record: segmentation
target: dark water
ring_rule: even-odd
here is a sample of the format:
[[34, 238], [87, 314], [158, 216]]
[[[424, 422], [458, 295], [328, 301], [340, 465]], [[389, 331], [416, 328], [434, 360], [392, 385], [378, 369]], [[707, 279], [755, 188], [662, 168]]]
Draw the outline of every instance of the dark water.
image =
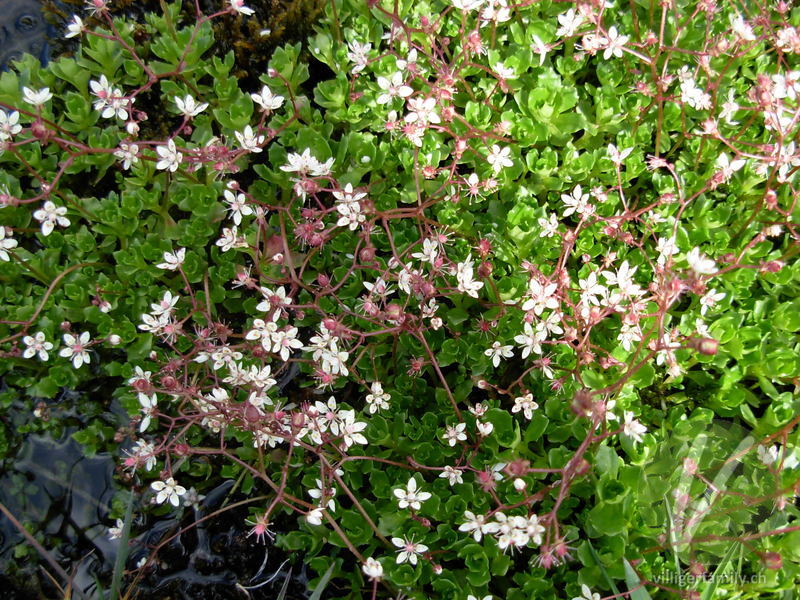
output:
[[[81, 427], [80, 418], [88, 399], [100, 402], [100, 389], [86, 394], [67, 392], [49, 403], [49, 418], [65, 423], [58, 440], [44, 434], [14, 435], [22, 423], [33, 418], [23, 402], [15, 402], [3, 417], [12, 448], [0, 467], [0, 501], [18, 521], [25, 524], [49, 554], [72, 578], [76, 598], [106, 598], [121, 540], [108, 538], [108, 528], [115, 524], [109, 515], [113, 498], [124, 504], [129, 496], [128, 486], [122, 486], [113, 478], [120, 457], [104, 452], [88, 458], [83, 447], [70, 436]], [[247, 536], [246, 508], [231, 509], [194, 527], [194, 523], [227, 503], [232, 504], [245, 498], [231, 492], [234, 481], [220, 479], [201, 491], [206, 497], [194, 506], [183, 507], [158, 518], [145, 515], [135, 496], [127, 569], [130, 573], [121, 589], [132, 584], [139, 561], [150, 556], [157, 544], [179, 533], [161, 549], [133, 586], [139, 597], [155, 600], [224, 600], [230, 598], [275, 599], [287, 581], [287, 600], [306, 598], [307, 576], [301, 559], [292, 565], [285, 553], [273, 546], [260, 544]], [[37, 552], [11, 520], [0, 514], [0, 600], [59, 599], [59, 592], [44, 573], [44, 569], [59, 579], [53, 568]], [[115, 402], [102, 416], [108, 423], [127, 424], [127, 416]]]
[[0, 0], [0, 70], [5, 69], [9, 61], [20, 58], [26, 52], [38, 57], [43, 63], [47, 61], [49, 50], [46, 38], [55, 34], [54, 29], [46, 22], [41, 13], [39, 0]]

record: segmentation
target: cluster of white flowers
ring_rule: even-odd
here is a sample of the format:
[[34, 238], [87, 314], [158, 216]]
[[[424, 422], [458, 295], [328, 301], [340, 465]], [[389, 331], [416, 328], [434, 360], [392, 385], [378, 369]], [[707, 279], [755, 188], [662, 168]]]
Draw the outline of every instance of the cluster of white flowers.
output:
[[678, 74], [681, 101], [685, 103], [692, 108], [700, 110], [708, 110], [712, 107], [711, 100], [711, 96], [701, 88], [697, 84], [694, 78], [689, 72], [688, 67], [684, 66]]
[[348, 183], [343, 189], [333, 190], [333, 195], [336, 200], [336, 209], [340, 216], [336, 224], [342, 227], [347, 226], [351, 231], [355, 231], [365, 221], [366, 217], [363, 211], [361, 200], [367, 196], [366, 192], [354, 191], [352, 184]]
[[309, 345], [303, 348], [303, 350], [312, 353], [312, 358], [318, 365], [322, 372], [331, 375], [336, 375], [347, 376], [349, 373], [346, 363], [349, 357], [349, 353], [339, 349], [339, 338], [332, 333], [322, 322], [319, 333], [309, 339]]
[[478, 298], [478, 292], [485, 284], [474, 279], [474, 264], [471, 255], [464, 261], [456, 264], [456, 277], [458, 290], [474, 298]]
[[502, 512], [497, 512], [492, 515], [493, 521], [489, 520], [483, 515], [476, 515], [470, 511], [465, 511], [464, 517], [467, 521], [459, 527], [459, 531], [466, 532], [471, 532], [474, 539], [479, 542], [486, 533], [496, 536], [498, 547], [504, 550], [508, 548], [515, 549], [521, 549], [531, 543], [538, 545], [542, 544], [542, 535], [546, 530], [540, 523], [537, 515], [532, 513], [527, 516], [508, 516]]
[[110, 83], [105, 75], [102, 74], [99, 81], [93, 80], [89, 82], [92, 92], [97, 98], [94, 104], [94, 109], [101, 112], [101, 118], [113, 118], [115, 117], [124, 121], [128, 120], [131, 108], [135, 98], [126, 98], [120, 88], [114, 87]]

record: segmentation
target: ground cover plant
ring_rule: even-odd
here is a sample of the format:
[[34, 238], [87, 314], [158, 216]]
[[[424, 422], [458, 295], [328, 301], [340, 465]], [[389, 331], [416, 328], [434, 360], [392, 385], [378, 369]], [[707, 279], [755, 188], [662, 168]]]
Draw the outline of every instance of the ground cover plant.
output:
[[[256, 87], [244, 87], [234, 74], [234, 55], [211, 56], [215, 19], [247, 19], [252, 11], [242, 0], [232, 0], [210, 15], [191, 3], [147, 14], [145, 27], [110, 15], [108, 0], [91, 0], [86, 8], [105, 25], [89, 29], [78, 16], [67, 27], [81, 49], [43, 68], [30, 56], [0, 77], [0, 285], [0, 343], [6, 402], [17, 389], [30, 396], [30, 429], [57, 426], [42, 418], [57, 393], [105, 376], [121, 381], [115, 395], [132, 417], [115, 431], [99, 423], [75, 435], [91, 450], [113, 439], [137, 501], [108, 515], [112, 536], [130, 537], [132, 512], [177, 513], [185, 530], [196, 527], [190, 508], [206, 485], [234, 479], [251, 512], [241, 534], [297, 553], [317, 576], [309, 584], [336, 598], [743, 598], [790, 598], [800, 577], [797, 447], [800, 307], [796, 191], [800, 33], [797, 10], [784, 3], [605, 2], [569, 3], [492, 0], [333, 2], [305, 46], [323, 79], [311, 85], [301, 43], [277, 48]], [[128, 569], [130, 583], [157, 567], [163, 541]], [[147, 137], [151, 118], [170, 125], [165, 137]]]

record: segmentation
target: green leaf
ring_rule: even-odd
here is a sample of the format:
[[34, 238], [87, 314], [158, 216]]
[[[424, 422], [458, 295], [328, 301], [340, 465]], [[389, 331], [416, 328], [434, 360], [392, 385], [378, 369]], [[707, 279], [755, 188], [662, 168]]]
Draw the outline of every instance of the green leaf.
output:
[[632, 600], [651, 600], [651, 596], [641, 584], [640, 579], [627, 559], [623, 559], [626, 583], [629, 591], [629, 598]]

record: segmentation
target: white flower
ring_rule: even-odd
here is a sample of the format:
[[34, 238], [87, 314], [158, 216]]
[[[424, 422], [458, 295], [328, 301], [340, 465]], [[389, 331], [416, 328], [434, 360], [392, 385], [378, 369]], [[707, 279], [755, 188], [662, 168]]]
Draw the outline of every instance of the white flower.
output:
[[273, 334], [272, 339], [273, 346], [271, 351], [279, 354], [284, 361], [288, 361], [293, 350], [303, 348], [303, 343], [296, 337], [298, 330], [296, 327], [289, 327], [285, 329], [277, 331]]
[[572, 600], [600, 600], [601, 597], [599, 593], [592, 593], [591, 589], [587, 585], [583, 584], [581, 586], [582, 596], [572, 598]]
[[546, 339], [546, 333], [537, 327], [535, 331], [532, 325], [526, 322], [523, 325], [524, 334], [515, 335], [514, 341], [522, 346], [521, 358], [525, 359], [533, 352], [540, 355], [542, 352], [541, 342]]
[[19, 111], [12, 111], [7, 113], [2, 109], [0, 109], [0, 142], [5, 141], [11, 138], [22, 130], [22, 126], [18, 124], [19, 118]]
[[321, 525], [323, 517], [323, 508], [315, 508], [307, 513], [305, 518], [307, 523], [311, 525], [317, 526]]
[[557, 288], [557, 283], [552, 283], [542, 284], [536, 279], [531, 279], [529, 283], [529, 288], [528, 292], [531, 297], [523, 303], [521, 307], [523, 311], [533, 310], [538, 317], [546, 309], [557, 309], [559, 306], [559, 302], [555, 295]]
[[366, 216], [362, 211], [360, 203], [356, 202], [351, 202], [347, 203], [336, 203], [336, 209], [340, 216], [336, 224], [343, 227], [347, 226], [350, 231], [355, 231], [366, 220]]
[[517, 78], [514, 69], [506, 67], [502, 62], [498, 62], [493, 67], [498, 76], [502, 79], [512, 79]]
[[371, 393], [366, 395], [366, 400], [370, 414], [374, 414], [380, 410], [385, 410], [389, 408], [389, 404], [388, 402], [391, 398], [390, 394], [384, 392], [381, 383], [376, 381], [371, 384]]
[[700, 252], [699, 248], [695, 247], [690, 250], [686, 257], [686, 259], [691, 269], [698, 275], [711, 275], [717, 272], [716, 264], [713, 260], [702, 254]]
[[157, 408], [157, 397], [154, 392], [150, 397], [143, 393], [138, 393], [138, 400], [141, 407], [141, 411], [144, 415], [141, 421], [139, 431], [144, 432], [149, 426], [152, 417]]
[[244, 0], [229, 0], [230, 7], [230, 11], [244, 15], [249, 16], [253, 15], [255, 12], [254, 10], [244, 5]]
[[129, 144], [125, 142], [121, 142], [119, 148], [114, 151], [114, 156], [123, 162], [122, 167], [123, 169], [127, 170], [134, 164], [139, 162], [138, 154], [139, 148], [137, 144]]
[[638, 325], [631, 325], [623, 323], [617, 338], [620, 342], [625, 351], [630, 352], [634, 342], [641, 341], [641, 330]]
[[532, 37], [532, 43], [530, 44], [530, 48], [534, 53], [539, 55], [539, 63], [540, 67], [543, 64], [549, 50], [548, 46], [542, 42], [542, 40], [538, 36], [534, 35]]
[[108, 528], [108, 536], [110, 540], [121, 538], [124, 527], [124, 521], [121, 519], [116, 519], [116, 523], [114, 527]]
[[216, 241], [216, 245], [219, 246], [223, 253], [235, 247], [239, 244], [238, 233], [237, 227], [235, 226], [231, 228], [223, 228], [221, 237]]
[[321, 501], [320, 508], [328, 507], [328, 510], [335, 511], [335, 506], [334, 497], [336, 492], [336, 488], [330, 487], [323, 489], [322, 483], [320, 479], [315, 479], [317, 488], [313, 488], [308, 491], [309, 496], [315, 499]]
[[173, 139], [169, 139], [166, 146], [157, 146], [156, 151], [160, 159], [156, 165], [156, 169], [161, 170], [168, 170], [173, 173], [177, 170], [181, 163], [183, 156], [177, 149]]
[[178, 507], [180, 503], [180, 497], [186, 493], [186, 489], [182, 486], [178, 485], [174, 478], [170, 477], [164, 481], [156, 481], [151, 484], [151, 488], [157, 492], [158, 492], [155, 501], [159, 504], [169, 501], [173, 506]]
[[463, 292], [474, 298], [478, 298], [478, 291], [484, 286], [484, 282], [474, 281], [474, 265], [470, 254], [464, 262], [456, 263], [456, 272], [457, 286], [458, 290]]
[[499, 173], [504, 167], [509, 167], [513, 166], [513, 161], [509, 158], [511, 150], [510, 147], [505, 147], [501, 149], [498, 145], [493, 145], [490, 153], [487, 155], [486, 160], [492, 167], [495, 174]]
[[227, 189], [224, 191], [225, 201], [229, 206], [229, 209], [232, 219], [237, 226], [241, 224], [242, 216], [244, 215], [249, 216], [254, 214], [253, 208], [246, 204], [247, 200], [245, 195], [241, 193], [234, 194], [231, 190]]
[[53, 230], [56, 224], [62, 227], [69, 227], [70, 221], [65, 215], [67, 211], [66, 207], [57, 207], [53, 202], [48, 200], [44, 204], [42, 208], [33, 213], [33, 217], [41, 223], [41, 231], [44, 236], [48, 236]]
[[463, 483], [463, 472], [459, 469], [449, 466], [445, 466], [443, 472], [439, 476], [440, 478], [444, 478], [448, 479], [449, 485], [453, 486], [457, 483], [459, 484]]
[[174, 271], [180, 268], [185, 259], [186, 249], [184, 248], [179, 248], [175, 253], [167, 252], [163, 252], [163, 258], [165, 262], [156, 265], [158, 269], [170, 270]]
[[502, 358], [508, 358], [513, 357], [513, 347], [510, 345], [501, 345], [500, 342], [494, 342], [490, 348], [484, 351], [484, 354], [492, 358], [492, 363], [496, 369], [499, 365]]
[[757, 448], [757, 452], [759, 459], [762, 463], [766, 465], [770, 465], [774, 463], [778, 460], [779, 452], [779, 448], [776, 446], [771, 446], [768, 448], [760, 444]]
[[11, 260], [7, 251], [19, 246], [17, 240], [13, 239], [12, 234], [13, 233], [10, 229], [0, 225], [0, 260], [8, 262]]
[[755, 41], [756, 38], [751, 25], [745, 22], [742, 16], [738, 13], [734, 13], [729, 16], [731, 27], [734, 34], [742, 41], [750, 42], [751, 41]]
[[548, 238], [553, 236], [558, 233], [559, 222], [557, 217], [555, 213], [550, 213], [549, 218], [540, 217], [538, 220], [538, 224], [542, 229], [541, 235]]
[[383, 575], [383, 568], [380, 562], [378, 562], [375, 558], [370, 557], [366, 559], [365, 563], [362, 568], [364, 574], [368, 576], [371, 580], [376, 580], [380, 579]]
[[485, 437], [491, 434], [494, 429], [494, 425], [490, 422], [483, 422], [479, 420], [476, 420], [476, 428], [479, 435]]
[[407, 561], [413, 565], [416, 565], [418, 561], [417, 555], [422, 554], [428, 551], [428, 547], [422, 543], [413, 543], [413, 536], [411, 539], [395, 537], [391, 539], [393, 545], [399, 548], [396, 563], [401, 564]]
[[716, 160], [716, 164], [722, 177], [724, 182], [728, 182], [735, 172], [739, 171], [747, 162], [743, 159], [738, 159], [731, 161], [730, 160], [726, 153], [721, 153]]
[[330, 173], [330, 169], [333, 164], [334, 159], [330, 159], [324, 163], [320, 163], [311, 153], [310, 149], [306, 148], [301, 154], [291, 153], [287, 155], [288, 164], [280, 166], [280, 170], [287, 172], [295, 172], [302, 176], [324, 176]]
[[426, 98], [410, 98], [408, 101], [408, 108], [409, 112], [405, 117], [406, 123], [418, 123], [423, 127], [430, 123], [437, 124], [441, 122], [440, 116], [435, 112], [436, 104], [436, 98], [432, 97]]
[[98, 81], [93, 80], [89, 82], [92, 92], [97, 98], [94, 104], [95, 110], [100, 111], [102, 118], [111, 118], [116, 117], [122, 120], [128, 120], [129, 114], [129, 106], [132, 101], [124, 97], [122, 90], [111, 85], [103, 73]]
[[526, 419], [531, 420], [533, 415], [533, 411], [539, 408], [539, 405], [533, 399], [533, 393], [529, 393], [523, 396], [515, 398], [515, 404], [511, 411], [513, 414], [522, 411]]
[[150, 471], [157, 465], [157, 459], [155, 455], [155, 448], [153, 444], [142, 439], [138, 439], [133, 449], [124, 451], [129, 457], [125, 462], [126, 467], [138, 468], [142, 460], [145, 464], [145, 470]]
[[634, 413], [630, 411], [625, 411], [624, 415], [623, 434], [632, 438], [636, 442], [642, 442], [643, 440], [642, 435], [647, 432], [647, 428], [638, 421], [634, 419]]
[[61, 349], [58, 356], [71, 358], [75, 369], [79, 368], [84, 364], [90, 364], [90, 356], [85, 346], [90, 342], [90, 333], [84, 332], [78, 337], [68, 334], [63, 334], [63, 340], [67, 347]]
[[633, 151], [633, 147], [625, 149], [621, 151], [617, 149], [616, 145], [609, 143], [607, 149], [610, 158], [613, 163], [617, 165], [621, 165], [624, 161], [631, 153]]
[[175, 96], [174, 101], [179, 111], [188, 119], [198, 115], [205, 110], [209, 106], [208, 103], [197, 103], [193, 96], [187, 94], [183, 99]]
[[421, 502], [425, 501], [431, 497], [430, 493], [421, 491], [417, 491], [417, 485], [416, 481], [413, 477], [408, 480], [406, 489], [398, 488], [393, 490], [393, 493], [398, 500], [398, 505], [400, 509], [410, 508], [413, 510], [420, 510], [421, 506]]
[[418, 259], [423, 262], [427, 262], [434, 264], [438, 254], [438, 244], [436, 240], [428, 238], [423, 240], [423, 248], [421, 252], [412, 253], [411, 256]]
[[578, 28], [583, 24], [584, 20], [583, 16], [572, 8], [570, 8], [567, 12], [557, 17], [560, 27], [556, 32], [556, 36], [561, 37], [568, 37], [573, 36]]
[[82, 20], [78, 15], [74, 15], [72, 20], [67, 26], [67, 32], [64, 37], [68, 39], [75, 37], [81, 34], [84, 29], [84, 25]]
[[723, 292], [718, 292], [712, 288], [704, 295], [700, 299], [701, 311], [701, 315], [705, 315], [709, 308], [713, 308], [716, 304], [718, 302], [726, 297], [726, 294]]
[[265, 287], [261, 287], [260, 291], [265, 299], [256, 306], [256, 310], [264, 312], [267, 312], [275, 308], [280, 308], [292, 305], [293, 299], [287, 296], [284, 287], [280, 286], [273, 292]]
[[735, 92], [731, 88], [728, 92], [727, 101], [722, 104], [722, 109], [719, 114], [719, 118], [731, 125], [736, 125], [739, 123], [732, 120], [737, 110], [740, 110], [740, 106], [735, 102]]
[[467, 439], [467, 437], [465, 433], [466, 423], [460, 423], [456, 425], [447, 427], [443, 437], [451, 447], [454, 447], [458, 441], [463, 441]]
[[23, 87], [23, 100], [27, 103], [33, 105], [31, 106], [39, 107], [49, 101], [53, 96], [48, 87], [37, 90], [32, 89], [27, 87]]
[[250, 125], [247, 125], [242, 132], [235, 131], [234, 133], [242, 148], [258, 154], [263, 150], [260, 146], [264, 143], [266, 139], [264, 135], [256, 135]]
[[250, 96], [254, 102], [261, 106], [261, 109], [266, 112], [280, 108], [283, 104], [285, 100], [283, 96], [273, 94], [269, 87], [264, 85], [260, 93], [251, 93]]
[[31, 358], [38, 354], [39, 359], [42, 361], [47, 361], [49, 357], [48, 351], [53, 349], [53, 344], [46, 340], [44, 332], [39, 331], [33, 336], [27, 336], [23, 337], [23, 342], [27, 347], [23, 353], [23, 358]]
[[633, 277], [639, 267], [631, 267], [626, 259], [617, 269], [616, 272], [608, 271], [602, 271], [601, 274], [611, 286], [616, 285], [619, 289], [620, 293], [626, 296], [634, 296], [641, 295], [641, 287], [633, 281]]
[[332, 424], [332, 429], [337, 430], [341, 433], [345, 449], [349, 449], [354, 444], [366, 445], [369, 442], [361, 432], [367, 427], [367, 422], [360, 422], [355, 420], [355, 412], [352, 410], [343, 410], [339, 412], [341, 423], [335, 423], [335, 428]]
[[397, 71], [388, 78], [379, 76], [377, 79], [378, 86], [384, 92], [375, 100], [379, 104], [388, 104], [394, 97], [407, 98], [414, 92], [412, 88], [404, 84], [403, 72]]
[[563, 213], [563, 217], [566, 217], [575, 213], [582, 215], [589, 215], [592, 211], [592, 207], [589, 201], [590, 195], [583, 193], [581, 185], [579, 183], [573, 190], [571, 194], [562, 194], [561, 199], [567, 207]]
[[466, 532], [473, 531], [472, 536], [476, 542], [480, 542], [484, 534], [496, 533], [499, 529], [498, 523], [487, 522], [485, 515], [476, 515], [470, 511], [465, 511], [464, 516], [467, 521], [459, 526], [459, 531]]
[[695, 109], [702, 110], [706, 110], [711, 108], [711, 99], [710, 95], [699, 88], [693, 78], [690, 76], [680, 83], [681, 101]]
[[613, 26], [608, 30], [607, 45], [604, 52], [603, 58], [607, 60], [613, 56], [618, 58], [622, 56], [622, 51], [624, 46], [628, 41], [630, 37], [623, 35], [619, 35], [615, 26]]
[[658, 265], [663, 266], [669, 258], [679, 252], [675, 235], [668, 238], [658, 238], [656, 249], [659, 254], [657, 261]]
[[356, 41], [348, 42], [348, 48], [347, 57], [351, 62], [355, 63], [351, 71], [354, 74], [358, 73], [366, 67], [368, 61], [367, 54], [371, 49], [372, 47], [371, 43], [362, 44]]

